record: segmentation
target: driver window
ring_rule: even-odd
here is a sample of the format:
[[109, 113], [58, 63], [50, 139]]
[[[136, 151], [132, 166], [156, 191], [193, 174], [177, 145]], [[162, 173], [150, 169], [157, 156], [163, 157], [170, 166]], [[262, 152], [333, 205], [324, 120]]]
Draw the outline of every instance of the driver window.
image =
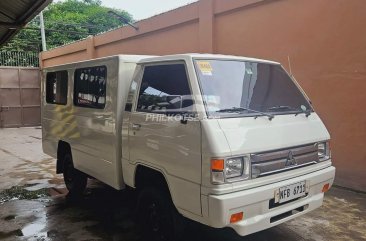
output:
[[191, 93], [189, 86], [185, 65], [183, 64], [167, 64], [163, 65], [147, 66], [145, 67], [140, 89], [137, 107], [137, 111], [142, 112], [158, 113], [170, 115], [179, 114], [183, 112], [191, 112], [193, 104]]

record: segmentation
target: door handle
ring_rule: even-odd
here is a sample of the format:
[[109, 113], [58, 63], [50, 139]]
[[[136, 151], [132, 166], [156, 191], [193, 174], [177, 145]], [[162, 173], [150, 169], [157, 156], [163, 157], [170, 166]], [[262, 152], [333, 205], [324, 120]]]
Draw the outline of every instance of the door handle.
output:
[[132, 124], [132, 129], [135, 130], [140, 130], [141, 126], [140, 124]]

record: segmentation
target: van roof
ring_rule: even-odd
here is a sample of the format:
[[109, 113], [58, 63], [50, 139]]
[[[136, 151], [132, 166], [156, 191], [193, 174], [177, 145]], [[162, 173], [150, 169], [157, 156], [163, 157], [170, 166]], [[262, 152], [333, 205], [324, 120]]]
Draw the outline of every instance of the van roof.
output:
[[59, 65], [55, 65], [46, 67], [44, 69], [59, 67], [66, 67], [70, 65], [74, 65], [76, 64], [94, 62], [102, 60], [106, 60], [116, 58], [118, 58], [123, 61], [130, 62], [137, 62], [143, 59], [148, 58], [156, 57], [157, 56], [147, 55], [111, 55], [113, 56], [109, 56], [93, 59], [84, 60], [73, 62], [67, 63]]
[[185, 54], [169, 55], [163, 56], [151, 57], [145, 58], [140, 60], [139, 63], [154, 62], [165, 61], [178, 60], [199, 59], [216, 59], [235, 60], [246, 61], [251, 62], [255, 62], [273, 64], [280, 64], [280, 63], [273, 61], [261, 59], [246, 57], [229, 55], [213, 54], [206, 54], [192, 53], [189, 53]]
[[231, 55], [211, 54], [188, 53], [186, 54], [181, 54], [161, 56], [143, 55], [116, 55], [99, 58], [79, 61], [58, 65], [51, 66], [44, 68], [47, 69], [57, 67], [65, 67], [76, 64], [92, 62], [109, 59], [114, 58], [118, 58], [123, 61], [132, 62], [144, 63], [151, 62], [172, 61], [177, 60], [203, 59], [217, 59], [234, 60], [254, 62], [273, 64], [280, 64], [280, 63], [273, 61], [261, 59], [247, 57], [235, 56]]

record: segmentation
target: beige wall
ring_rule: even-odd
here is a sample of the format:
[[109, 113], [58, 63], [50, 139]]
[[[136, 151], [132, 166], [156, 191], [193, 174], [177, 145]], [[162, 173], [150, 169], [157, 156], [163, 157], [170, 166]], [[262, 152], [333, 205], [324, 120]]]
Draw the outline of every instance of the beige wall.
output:
[[10, 67], [0, 66], [0, 128], [8, 128], [32, 126], [39, 126], [41, 122], [40, 119], [40, 85], [39, 68], [29, 67]]
[[80, 60], [118, 54], [156, 54], [160, 55], [189, 52], [208, 52], [256, 57], [279, 61], [288, 69], [288, 55], [291, 61], [292, 71], [313, 102], [316, 109], [331, 132], [333, 157], [334, 163], [337, 168], [336, 184], [356, 189], [366, 191], [366, 110], [362, 110], [366, 102], [366, 31], [364, 25], [366, 21], [366, 1], [361, 0], [202, 0], [196, 3], [138, 22], [139, 30], [137, 31], [129, 27], [122, 28], [72, 44], [46, 52], [41, 54], [42, 66], [48, 66]]

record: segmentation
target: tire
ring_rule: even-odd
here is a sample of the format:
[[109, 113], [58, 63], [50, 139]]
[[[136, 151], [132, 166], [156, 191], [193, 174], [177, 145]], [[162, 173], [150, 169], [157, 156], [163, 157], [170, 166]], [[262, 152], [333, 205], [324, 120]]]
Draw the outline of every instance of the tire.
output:
[[73, 197], [81, 197], [83, 194], [86, 188], [87, 184], [87, 177], [85, 174], [74, 168], [71, 154], [67, 153], [69, 154], [65, 154], [64, 159], [64, 164], [63, 175], [65, 184], [69, 192], [68, 196], [69, 195]]
[[138, 227], [142, 235], [143, 240], [156, 241], [178, 241], [182, 234], [183, 233], [185, 224], [183, 216], [180, 215], [176, 209], [169, 195], [159, 189], [152, 187], [146, 187], [139, 193], [137, 205], [137, 221]]

